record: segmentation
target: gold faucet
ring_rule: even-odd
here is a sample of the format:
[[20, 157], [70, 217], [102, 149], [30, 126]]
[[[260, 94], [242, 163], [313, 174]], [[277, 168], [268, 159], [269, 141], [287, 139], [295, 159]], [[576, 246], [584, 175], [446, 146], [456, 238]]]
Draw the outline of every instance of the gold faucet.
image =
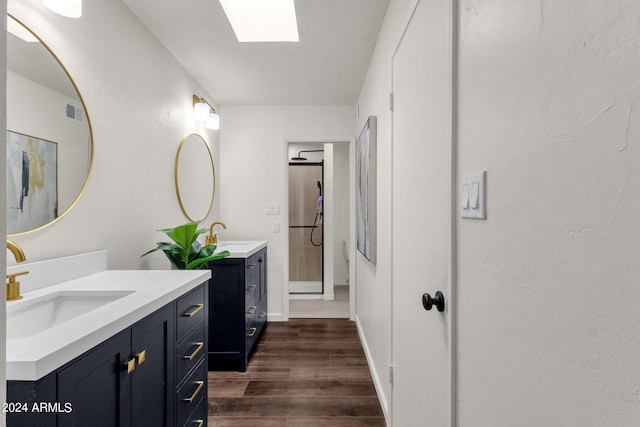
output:
[[[29, 274], [28, 270], [12, 274], [6, 274], [8, 281], [6, 285], [6, 300], [9, 301], [18, 300], [22, 298], [22, 296], [20, 293], [20, 282], [16, 281], [16, 277], [22, 275]], [[15, 258], [16, 262], [20, 263], [26, 261], [26, 257], [22, 249], [15, 243], [11, 241], [7, 240], [7, 248], [11, 251]]]
[[225, 224], [221, 222], [214, 222], [210, 227], [210, 231], [209, 236], [205, 236], [205, 245], [213, 245], [218, 243], [218, 238], [217, 234], [213, 235], [213, 229], [215, 225], [220, 225], [225, 229], [227, 228]]

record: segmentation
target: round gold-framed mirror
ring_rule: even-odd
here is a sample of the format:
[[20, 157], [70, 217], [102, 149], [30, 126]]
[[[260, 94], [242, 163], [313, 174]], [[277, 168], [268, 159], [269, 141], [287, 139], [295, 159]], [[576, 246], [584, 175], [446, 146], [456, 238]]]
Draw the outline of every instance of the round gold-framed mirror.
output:
[[184, 215], [191, 221], [202, 221], [207, 218], [211, 211], [214, 201], [216, 184], [215, 179], [215, 167], [212, 153], [204, 138], [195, 132], [185, 136], [179, 144], [176, 155], [174, 169], [174, 176], [176, 192], [180, 207]]
[[91, 122], [85, 103], [75, 82], [69, 72], [49, 46], [33, 31], [12, 15], [8, 14], [7, 29], [7, 132], [6, 140], [7, 226], [7, 236], [16, 236], [39, 230], [58, 221], [74, 207], [84, 192], [90, 177], [93, 163], [94, 145]]

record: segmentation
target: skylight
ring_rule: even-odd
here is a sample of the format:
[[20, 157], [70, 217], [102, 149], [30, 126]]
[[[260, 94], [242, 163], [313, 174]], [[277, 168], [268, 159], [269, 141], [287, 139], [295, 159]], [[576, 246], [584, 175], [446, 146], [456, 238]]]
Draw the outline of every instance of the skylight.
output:
[[239, 42], [299, 42], [294, 0], [219, 0]]

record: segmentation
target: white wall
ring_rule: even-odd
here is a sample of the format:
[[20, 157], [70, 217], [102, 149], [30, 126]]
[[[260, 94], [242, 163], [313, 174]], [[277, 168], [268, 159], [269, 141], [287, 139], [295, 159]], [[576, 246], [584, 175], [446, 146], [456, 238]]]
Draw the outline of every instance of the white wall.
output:
[[[0, 384], [5, 384], [6, 378], [6, 320], [6, 303], [5, 298], [0, 298], [0, 319], [3, 319], [0, 328]], [[6, 31], [6, 20], [2, 20], [0, 24], [0, 91], [6, 98], [6, 68], [7, 64]], [[6, 146], [0, 152], [0, 189], [6, 189]], [[6, 102], [0, 102], [0, 134], [4, 135], [6, 132]], [[0, 197], [0, 220], [2, 224], [6, 224], [6, 197]], [[6, 387], [0, 387], [0, 402], [6, 402]], [[0, 226], [0, 237], [3, 241], [6, 240], [6, 226]], [[0, 427], [6, 427], [6, 417], [5, 413], [0, 413]], [[6, 13], [6, 2], [0, 2], [0, 15], [4, 16]], [[0, 271], [6, 272], [6, 259], [0, 259]], [[5, 191], [0, 191], [1, 194], [5, 194]]]
[[460, 7], [459, 98], [459, 155], [460, 175], [488, 170], [487, 221], [459, 220], [459, 306], [460, 323], [459, 417], [461, 426], [640, 426], [638, 387], [640, 380], [640, 222], [640, 115], [639, 104], [640, 43], [640, 2], [628, 0], [514, 2], [507, 0], [463, 0]]
[[[219, 166], [219, 134], [208, 130], [192, 119], [192, 94], [197, 94], [215, 102], [140, 23], [120, 1], [102, 1], [84, 2], [82, 19], [67, 19], [54, 14], [44, 7], [40, 0], [8, 0], [8, 10], [32, 29], [52, 48], [73, 77], [86, 103], [92, 124], [95, 142], [95, 156], [92, 174], [84, 195], [70, 213], [53, 225], [37, 232], [13, 238], [23, 247], [29, 260], [37, 260], [106, 248], [109, 253], [109, 268], [126, 269], [149, 268], [169, 269], [169, 263], [160, 252], [140, 260], [140, 255], [165, 236], [155, 230], [187, 222], [181, 211], [176, 197], [173, 176], [174, 159], [179, 142], [187, 133], [198, 132], [211, 144], [215, 160]], [[203, 224], [207, 225], [217, 216], [220, 198], [216, 198], [213, 212]]]
[[356, 273], [356, 318], [385, 416], [389, 419], [391, 388], [388, 366], [391, 362], [391, 195], [392, 183], [391, 178], [391, 116], [389, 108], [389, 96], [391, 89], [391, 57], [402, 32], [404, 23], [410, 13], [411, 0], [391, 0], [386, 13], [359, 100], [359, 113], [355, 133], [359, 135], [370, 115], [377, 116], [377, 264], [373, 265], [356, 249], [354, 258]]
[[[640, 309], [640, 224], [639, 138], [640, 126], [638, 75], [640, 68], [640, 46], [638, 39], [640, 4], [630, 0], [516, 2], [505, 0], [461, 0], [459, 7], [459, 175], [488, 170], [487, 221], [458, 220], [459, 257], [458, 418], [460, 426], [627, 426], [640, 424], [637, 385], [640, 381]], [[360, 98], [357, 134], [369, 114], [378, 116], [378, 263], [374, 268], [357, 253], [357, 316], [383, 403], [391, 396], [387, 373], [390, 349], [390, 280], [388, 263], [390, 242], [390, 119], [388, 108], [392, 48], [398, 40], [412, 0], [391, 0]]]
[[[287, 142], [302, 141], [330, 142], [336, 140], [349, 141], [353, 136], [354, 107], [350, 106], [226, 106], [221, 109], [221, 140], [220, 155], [222, 160], [219, 170], [223, 184], [219, 192], [221, 207], [220, 219], [229, 227], [221, 233], [221, 240], [251, 240], [256, 239], [268, 241], [268, 270], [269, 314], [273, 320], [281, 318], [289, 308], [284, 306], [283, 287], [288, 257], [287, 248], [288, 244], [287, 219], [284, 205], [287, 186], [285, 179], [288, 151]], [[281, 204], [280, 216], [264, 215], [264, 204]], [[271, 233], [273, 221], [280, 221], [281, 233]]]

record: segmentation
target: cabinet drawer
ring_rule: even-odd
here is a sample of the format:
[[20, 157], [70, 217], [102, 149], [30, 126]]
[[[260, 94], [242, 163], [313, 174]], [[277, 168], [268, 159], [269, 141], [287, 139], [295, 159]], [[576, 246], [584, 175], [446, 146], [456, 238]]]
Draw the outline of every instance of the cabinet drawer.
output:
[[257, 254], [255, 254], [246, 259], [246, 271], [245, 275], [248, 286], [250, 281], [255, 282], [255, 278], [259, 270], [259, 267]]
[[254, 323], [256, 324], [259, 329], [263, 328], [267, 321], [267, 302], [266, 298], [259, 303], [256, 312], [255, 316], [256, 315]]
[[207, 408], [206, 403], [207, 405], [206, 399], [202, 398], [197, 406], [195, 410], [188, 418], [186, 422], [183, 427], [207, 427]]
[[201, 323], [182, 343], [177, 346], [177, 352], [176, 371], [177, 383], [180, 383], [187, 373], [200, 362], [206, 353], [205, 348], [205, 328], [204, 323]]
[[177, 319], [176, 326], [177, 340], [179, 341], [192, 329], [198, 324], [204, 320], [206, 312], [205, 307], [205, 290], [203, 286], [200, 286], [190, 293], [179, 299], [177, 303]]
[[200, 364], [189, 377], [185, 383], [178, 389], [177, 394], [176, 410], [177, 416], [177, 426], [184, 426], [199, 404], [202, 400], [206, 401], [207, 389], [207, 365], [203, 360]]
[[248, 277], [246, 281], [246, 298], [247, 300], [251, 298], [252, 296], [255, 297], [255, 295], [259, 294], [258, 284], [259, 285], [257, 278], [258, 276], [259, 275], [255, 274], [250, 278]]

